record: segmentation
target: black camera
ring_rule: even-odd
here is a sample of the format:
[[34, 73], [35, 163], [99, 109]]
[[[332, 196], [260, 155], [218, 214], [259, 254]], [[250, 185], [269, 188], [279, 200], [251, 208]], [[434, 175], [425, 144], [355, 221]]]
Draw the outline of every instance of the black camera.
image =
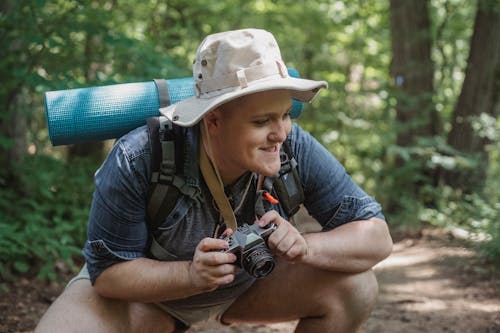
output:
[[233, 253], [237, 256], [236, 265], [242, 268], [251, 275], [256, 278], [260, 278], [269, 275], [274, 268], [275, 264], [274, 257], [270, 254], [267, 242], [268, 237], [277, 229], [276, 225], [272, 223], [262, 228], [256, 223], [251, 225], [247, 224], [240, 225], [235, 232], [230, 236], [223, 236], [220, 238], [229, 242], [229, 248], [223, 252], [229, 252]]

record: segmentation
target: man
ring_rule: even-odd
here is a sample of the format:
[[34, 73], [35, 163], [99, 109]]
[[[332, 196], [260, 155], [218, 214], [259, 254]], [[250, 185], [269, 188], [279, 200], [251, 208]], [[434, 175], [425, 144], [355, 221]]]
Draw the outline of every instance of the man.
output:
[[[197, 322], [216, 319], [224, 324], [277, 322], [299, 319], [296, 332], [357, 332], [367, 318], [376, 300], [377, 284], [371, 268], [390, 254], [392, 242], [379, 205], [353, 182], [344, 169], [316, 140], [290, 121], [291, 98], [306, 102], [311, 100], [327, 82], [290, 78], [273, 35], [263, 30], [247, 29], [210, 35], [200, 44], [193, 67], [196, 96], [160, 111], [175, 124], [184, 127], [184, 161], [195, 168], [187, 168], [184, 177], [200, 192], [194, 201], [181, 194], [173, 209], [159, 227], [149, 232], [146, 222], [147, 190], [152, 171], [150, 142], [147, 127], [138, 128], [120, 139], [96, 174], [94, 195], [89, 222], [88, 238], [84, 250], [86, 266], [48, 310], [37, 328], [38, 332], [179, 332]], [[280, 151], [286, 140], [297, 163], [297, 169], [305, 195], [304, 205], [323, 227], [321, 232], [302, 234], [287, 220], [280, 203], [261, 215], [256, 214], [256, 193], [262, 193], [263, 179], [279, 173], [281, 165]], [[227, 251], [229, 238], [237, 227], [230, 224], [233, 215], [238, 225], [257, 223], [262, 228], [276, 226], [267, 241], [271, 253], [275, 256], [276, 266], [270, 275], [257, 280], [235, 264], [237, 255]], [[224, 206], [224, 201], [230, 204], [229, 215]]]

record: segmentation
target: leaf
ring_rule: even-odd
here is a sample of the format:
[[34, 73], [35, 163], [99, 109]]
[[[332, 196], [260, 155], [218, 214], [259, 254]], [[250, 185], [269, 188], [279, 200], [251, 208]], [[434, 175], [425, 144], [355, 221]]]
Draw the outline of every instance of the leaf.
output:
[[19, 261], [15, 261], [13, 266], [15, 270], [21, 273], [25, 273], [28, 271], [30, 267], [27, 262], [18, 260]]

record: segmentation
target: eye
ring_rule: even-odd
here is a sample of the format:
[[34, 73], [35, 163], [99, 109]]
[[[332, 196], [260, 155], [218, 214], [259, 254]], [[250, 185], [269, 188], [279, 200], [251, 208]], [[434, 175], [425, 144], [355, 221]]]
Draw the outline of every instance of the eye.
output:
[[262, 126], [266, 125], [269, 121], [269, 118], [263, 118], [261, 119], [257, 119], [253, 121], [254, 124], [258, 126]]

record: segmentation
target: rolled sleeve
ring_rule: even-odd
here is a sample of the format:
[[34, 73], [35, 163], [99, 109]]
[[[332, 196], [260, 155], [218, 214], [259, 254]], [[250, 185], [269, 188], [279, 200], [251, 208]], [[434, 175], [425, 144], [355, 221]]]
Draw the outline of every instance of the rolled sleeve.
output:
[[342, 200], [336, 211], [330, 219], [324, 224], [323, 229], [328, 230], [332, 229], [348, 222], [354, 221], [365, 220], [374, 217], [385, 219], [381, 211], [381, 207], [371, 196], [357, 197], [345, 195]]
[[146, 138], [147, 134], [139, 131], [128, 135], [117, 142], [103, 164], [95, 174], [95, 189], [90, 212], [87, 239], [83, 251], [92, 283], [94, 283], [98, 276], [107, 268], [116, 263], [146, 256], [148, 236], [145, 213], [149, 154]]

